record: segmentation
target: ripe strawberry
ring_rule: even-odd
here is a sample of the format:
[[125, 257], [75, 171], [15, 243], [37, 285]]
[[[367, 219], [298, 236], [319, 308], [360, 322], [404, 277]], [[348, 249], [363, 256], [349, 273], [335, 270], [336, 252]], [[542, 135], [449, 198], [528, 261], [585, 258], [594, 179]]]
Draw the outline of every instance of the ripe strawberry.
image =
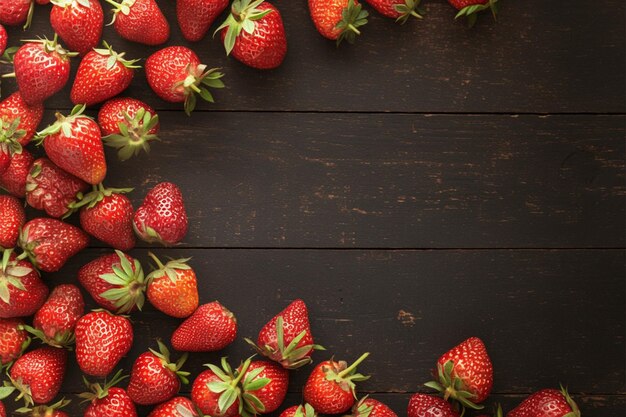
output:
[[160, 403], [168, 400], [176, 395], [180, 391], [181, 381], [185, 384], [189, 383], [187, 377], [189, 373], [180, 370], [187, 359], [187, 354], [182, 355], [180, 359], [175, 363], [170, 363], [170, 353], [166, 346], [160, 341], [158, 341], [159, 352], [152, 349], [148, 352], [142, 353], [134, 362], [127, 391], [129, 396], [136, 404], [149, 405]]
[[353, 406], [352, 410], [351, 417], [398, 417], [396, 413], [392, 410], [385, 404], [377, 400], [365, 396]]
[[102, 8], [98, 0], [52, 0], [53, 6], [50, 12], [50, 22], [53, 29], [68, 47], [69, 49], [78, 53], [83, 56], [98, 45], [102, 33], [104, 16]]
[[[242, 398], [245, 410], [253, 415], [271, 413], [277, 410], [283, 402], [287, 393], [289, 381], [289, 374], [287, 370], [281, 366], [273, 362], [265, 361], [251, 361], [248, 359], [249, 365], [242, 378]], [[241, 367], [245, 367], [245, 363]]]
[[221, 360], [221, 368], [212, 364], [205, 364], [209, 369], [204, 371], [197, 376], [192, 385], [191, 398], [201, 412], [214, 417], [234, 417], [240, 415], [243, 411], [243, 404], [241, 400], [241, 394], [240, 382], [249, 365], [249, 360], [244, 363], [240, 371], [235, 373], [224, 357]]
[[15, 361], [10, 370], [10, 379], [12, 384], [20, 393], [20, 397], [23, 397], [26, 405], [39, 404], [44, 404], [54, 399], [60, 390], [65, 374], [67, 359], [67, 354], [66, 350], [47, 346], [25, 353]]
[[41, 280], [39, 274], [32, 264], [26, 260], [17, 258], [11, 250], [5, 250], [2, 254], [2, 262], [0, 265], [0, 318], [24, 317], [32, 315], [42, 306], [48, 295], [48, 288]]
[[207, 66], [201, 63], [199, 58], [191, 49], [181, 46], [171, 46], [160, 50], [151, 55], [146, 61], [145, 68], [147, 81], [154, 92], [163, 100], [176, 103], [184, 102], [184, 110], [188, 115], [194, 110], [196, 103], [196, 93], [206, 101], [213, 103], [214, 99], [208, 88], [223, 88], [224, 84], [220, 79], [224, 75], [215, 68], [207, 70]]
[[260, 0], [235, 0], [231, 7], [231, 13], [220, 27], [215, 31], [221, 31], [221, 38], [224, 44], [227, 56], [231, 54], [238, 60], [248, 66], [259, 69], [272, 69], [278, 67], [283, 61], [287, 51], [287, 43], [285, 31], [280, 13], [276, 7], [266, 1]]
[[486, 10], [490, 10], [495, 20], [496, 19], [499, 5], [498, 0], [447, 0], [451, 5], [458, 10], [455, 19], [465, 16], [467, 19], [468, 26], [471, 27], [475, 24], [477, 17], [477, 13]]
[[337, 362], [333, 360], [325, 361], [316, 366], [309, 377], [304, 387], [304, 400], [312, 406], [317, 412], [325, 414], [337, 414], [344, 413], [350, 409], [355, 402], [355, 382], [367, 380], [370, 376], [365, 376], [356, 372], [356, 367], [369, 356], [369, 353], [365, 353], [350, 366], [348, 367], [346, 362], [342, 361]]
[[113, 12], [114, 14], [114, 28], [121, 37], [128, 40], [148, 45], [157, 45], [165, 43], [168, 39], [170, 34], [170, 30], [168, 22], [157, 4], [155, 0], [123, 0], [119, 3], [112, 0], [105, 0], [109, 3], [114, 6]]
[[6, 49], [8, 40], [8, 35], [5, 28], [0, 23], [0, 55], [3, 55]]
[[561, 386], [561, 390], [549, 389], [544, 389], [534, 393], [528, 397], [514, 409], [507, 414], [507, 417], [580, 417], [581, 413], [577, 405], [570, 396], [565, 388]]
[[441, 398], [424, 394], [417, 393], [411, 397], [408, 406], [407, 417], [430, 417], [434, 416], [441, 417], [459, 417], [459, 413], [456, 412], [449, 403]]
[[317, 414], [311, 405], [307, 403], [303, 405], [297, 405], [290, 407], [286, 409], [281, 413], [279, 417], [317, 417]]
[[154, 109], [142, 101], [131, 98], [124, 97], [112, 99], [104, 103], [98, 114], [98, 122], [101, 128], [105, 145], [118, 149], [118, 158], [123, 161], [134, 155], [138, 155], [142, 149], [147, 153], [150, 149], [150, 141], [158, 139], [157, 135], [159, 131], [159, 119]]
[[0, 0], [0, 24], [12, 26], [24, 24], [24, 29], [28, 28], [33, 11], [34, 5], [32, 0]]
[[189, 41], [194, 42], [200, 41], [205, 35], [212, 24], [215, 20], [225, 9], [229, 5], [229, 0], [177, 0], [176, 5], [176, 11], [178, 22], [184, 38]]
[[484, 407], [478, 405], [486, 399], [491, 391], [493, 383], [493, 367], [482, 340], [476, 337], [471, 337], [449, 351], [440, 357], [437, 364], [437, 380], [424, 384], [443, 393], [445, 401], [451, 398], [458, 401], [465, 407], [480, 409]]
[[39, 133], [46, 153], [50, 159], [61, 168], [92, 185], [99, 184], [105, 178], [107, 169], [100, 130], [96, 122], [89, 117], [82, 114], [86, 106], [74, 106], [69, 116], [64, 116], [59, 113], [56, 114], [57, 121]]
[[20, 230], [24, 224], [25, 220], [25, 214], [23, 206], [18, 199], [12, 196], [4, 195], [0, 195], [0, 249], [5, 248], [12, 248], [16, 246]]
[[116, 250], [114, 254], [104, 255], [83, 266], [78, 273], [78, 280], [99, 305], [111, 311], [121, 314], [128, 313], [142, 307], [144, 302], [144, 292], [145, 288], [143, 271], [140, 262], [120, 251]]
[[5, 143], [17, 142], [23, 146], [27, 145], [35, 135], [37, 127], [41, 121], [44, 109], [41, 103], [30, 106], [24, 101], [20, 92], [15, 92], [0, 102], [0, 144]]
[[44, 305], [38, 310], [33, 319], [33, 327], [31, 333], [38, 337], [46, 343], [54, 347], [66, 347], [74, 343], [74, 331], [77, 321], [84, 313], [84, 302], [80, 290], [75, 285], [69, 284], [63, 284], [54, 288]]
[[21, 415], [32, 417], [69, 417], [69, 414], [59, 409], [67, 406], [71, 401], [64, 398], [59, 401], [49, 406], [47, 405], [42, 405], [31, 408], [27, 407], [23, 407], [17, 410]]
[[187, 263], [191, 258], [186, 258], [168, 261], [165, 265], [152, 253], [148, 255], [155, 261], [157, 268], [147, 276], [147, 297], [151, 304], [160, 311], [170, 316], [178, 318], [185, 318], [191, 315], [198, 308], [199, 298], [196, 275], [194, 271]]
[[0, 318], [0, 368], [1, 368], [17, 359], [23, 353], [30, 343], [31, 340], [28, 336], [28, 332], [23, 328], [24, 324], [22, 320], [14, 318], [8, 318], [6, 319]]
[[84, 380], [89, 391], [78, 395], [81, 398], [90, 402], [84, 413], [83, 417], [137, 417], [137, 412], [134, 404], [124, 389], [114, 386], [126, 378], [120, 369], [109, 382], [105, 381], [103, 385], [96, 383], [89, 383], [86, 379]]
[[235, 340], [237, 331], [237, 322], [234, 314], [219, 303], [215, 301], [210, 303], [202, 305], [174, 331], [171, 339], [171, 343], [174, 348], [179, 351], [192, 352], [202, 352], [217, 351], [223, 349]]
[[356, 0], [308, 0], [309, 10], [314, 24], [319, 33], [328, 39], [336, 41], [338, 46], [345, 39], [348, 43], [353, 43], [358, 35], [362, 34], [358, 28], [367, 23], [368, 12], [362, 9], [362, 5]]
[[103, 377], [109, 374], [132, 347], [133, 339], [133, 329], [129, 320], [123, 316], [117, 316], [105, 310], [96, 310], [80, 318], [75, 328], [76, 344], [76, 360], [82, 372], [97, 377]]
[[403, 24], [412, 16], [418, 19], [422, 19], [422, 17], [419, 13], [418, 8], [421, 0], [365, 0], [366, 2], [381, 14], [388, 17], [396, 19], [396, 22]]
[[87, 247], [89, 240], [88, 236], [81, 230], [76, 227], [58, 220], [49, 218], [35, 218], [25, 224], [20, 235], [18, 243], [36, 268], [46, 272], [54, 272], [59, 270], [66, 263], [68, 259]]
[[170, 400], [156, 407], [147, 417], [199, 417], [199, 414], [197, 413], [195, 404], [189, 399], [185, 397], [175, 397]]
[[163, 182], [158, 184], [148, 192], [142, 204], [137, 210], [134, 216], [133, 222], [133, 226], [136, 233], [141, 239], [149, 243], [158, 242], [164, 245], [172, 245], [178, 243], [183, 239], [187, 232], [188, 224], [187, 216], [182, 195], [179, 189], [175, 184], [167, 182]]
[[26, 194], [26, 180], [34, 160], [33, 156], [24, 148], [21, 153], [17, 153], [12, 156], [9, 165], [3, 173], [0, 173], [0, 188], [2, 188], [15, 197], [24, 198]]

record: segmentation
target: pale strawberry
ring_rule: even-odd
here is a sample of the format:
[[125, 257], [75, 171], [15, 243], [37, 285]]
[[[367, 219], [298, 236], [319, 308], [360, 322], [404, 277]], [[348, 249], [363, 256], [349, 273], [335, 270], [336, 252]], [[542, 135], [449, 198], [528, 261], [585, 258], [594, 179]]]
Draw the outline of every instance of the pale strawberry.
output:
[[20, 259], [10, 250], [6, 250], [2, 252], [2, 262], [0, 265], [0, 318], [26, 317], [34, 314], [44, 303], [48, 295], [48, 288], [41, 279], [38, 272], [30, 262], [24, 259]]
[[198, 308], [199, 302], [199, 297], [195, 272], [187, 263], [191, 258], [171, 260], [164, 265], [151, 251], [148, 255], [153, 259], [156, 264], [156, 269], [147, 276], [147, 295], [148, 299], [153, 306], [167, 315], [178, 318], [185, 318], [191, 315]]
[[83, 417], [137, 417], [137, 412], [134, 404], [124, 389], [116, 386], [120, 382], [127, 377], [122, 376], [122, 371], [120, 370], [108, 381], [105, 380], [104, 384], [96, 383], [90, 383], [85, 379], [84, 381], [89, 391], [77, 395], [89, 403], [84, 412]]
[[82, 55], [86, 54], [98, 45], [102, 32], [104, 20], [104, 16], [102, 8], [98, 0], [52, 0], [53, 6], [50, 12], [50, 22], [53, 29], [68, 47], [69, 49]]
[[18, 239], [20, 230], [25, 222], [25, 214], [23, 206], [19, 200], [12, 196], [4, 195], [0, 195], [0, 249], [4, 248], [6, 249], [15, 247]]
[[59, 392], [65, 375], [67, 359], [67, 350], [46, 346], [27, 352], [17, 359], [12, 366], [9, 373], [11, 384], [18, 390], [26, 405], [40, 404], [44, 404], [53, 400]]
[[69, 284], [61, 284], [53, 289], [46, 301], [34, 316], [33, 323], [32, 333], [46, 343], [54, 347], [66, 347], [74, 343], [74, 330], [77, 322], [84, 312], [84, 301], [79, 289], [75, 285]]
[[29, 337], [27, 332], [24, 328], [24, 323], [21, 319], [13, 318], [0, 318], [0, 368], [11, 363], [21, 355], [29, 345], [31, 340]]
[[136, 233], [141, 239], [149, 243], [158, 242], [164, 245], [171, 245], [179, 243], [187, 233], [188, 225], [188, 221], [183, 198], [181, 191], [174, 183], [164, 182], [158, 184], [151, 190], [147, 194], [142, 204], [137, 210], [134, 216], [133, 222], [133, 226]]
[[237, 322], [233, 313], [216, 301], [202, 305], [174, 331], [171, 339], [171, 343], [174, 348], [179, 351], [192, 352], [205, 352], [221, 350], [230, 344], [235, 340], [237, 331]]

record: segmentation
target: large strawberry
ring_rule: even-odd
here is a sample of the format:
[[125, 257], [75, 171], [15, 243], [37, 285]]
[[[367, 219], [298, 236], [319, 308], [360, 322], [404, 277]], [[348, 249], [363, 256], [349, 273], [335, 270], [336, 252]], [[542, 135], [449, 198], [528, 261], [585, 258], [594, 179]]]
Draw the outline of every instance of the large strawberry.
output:
[[61, 410], [61, 408], [66, 407], [71, 401], [64, 398], [51, 405], [41, 405], [30, 408], [31, 407], [23, 407], [17, 410], [22, 416], [27, 417], [70, 417], [69, 414]]
[[[264, 361], [251, 361], [247, 369], [242, 378], [242, 398], [245, 410], [252, 415], [260, 414], [271, 413], [277, 410], [283, 402], [287, 393], [289, 381], [289, 371], [274, 362]], [[245, 362], [241, 367], [245, 367]]]
[[195, 108], [197, 99], [196, 94], [208, 102], [215, 102], [208, 88], [223, 88], [225, 84], [220, 80], [224, 75], [215, 68], [207, 69], [207, 65], [201, 64], [199, 57], [190, 49], [183, 46], [170, 46], [155, 52], [146, 60], [145, 67], [147, 81], [154, 92], [164, 100], [176, 103], [184, 102], [184, 110], [189, 115]]
[[83, 417], [137, 417], [137, 412], [134, 404], [124, 389], [114, 386], [126, 378], [120, 369], [109, 381], [105, 381], [102, 385], [99, 383], [90, 383], [85, 379], [85, 383], [89, 391], [79, 394], [79, 397], [89, 402], [89, 404], [84, 412]]
[[24, 30], [30, 25], [30, 19], [31, 21], [34, 5], [33, 0], [0, 0], [0, 24], [11, 26], [24, 24]]
[[217, 351], [223, 349], [235, 340], [237, 331], [237, 322], [233, 313], [216, 301], [202, 305], [174, 331], [171, 339], [171, 343], [174, 348], [179, 351], [192, 352], [202, 352]]
[[121, 314], [130, 312], [142, 307], [144, 302], [144, 291], [145, 287], [143, 270], [139, 261], [127, 255], [117, 249], [114, 254], [104, 255], [83, 266], [78, 273], [78, 279], [81, 284], [90, 294], [99, 305], [107, 309]]
[[287, 41], [282, 18], [278, 9], [268, 2], [261, 0], [235, 0], [231, 7], [231, 13], [221, 26], [216, 31], [220, 31], [227, 55], [232, 54], [238, 60], [248, 66], [259, 69], [272, 69], [278, 67], [283, 61], [287, 51]]
[[99, 0], [52, 0], [53, 6], [50, 12], [50, 22], [53, 29], [68, 47], [69, 49], [82, 55], [86, 54], [98, 45], [102, 33], [104, 16]]
[[164, 265], [152, 252], [148, 255], [153, 259], [156, 264], [156, 269], [147, 276], [147, 295], [148, 299], [153, 306], [159, 310], [170, 316], [178, 318], [185, 318], [191, 315], [198, 308], [199, 302], [199, 298], [196, 275], [194, 271], [187, 263], [191, 258], [171, 260]]
[[350, 43], [354, 42], [357, 35], [361, 34], [359, 28], [367, 23], [368, 12], [362, 9], [362, 5], [356, 0], [308, 0], [309, 10], [314, 24], [320, 34], [325, 37], [332, 40], [336, 40], [338, 46], [344, 40]]
[[24, 324], [22, 320], [15, 318], [0, 318], [0, 368], [12, 362], [19, 357], [23, 353], [30, 343], [31, 339], [29, 338], [28, 334], [24, 328]]
[[396, 19], [396, 21], [403, 24], [412, 16], [418, 19], [422, 18], [418, 11], [418, 7], [420, 3], [420, 0], [364, 0], [381, 14], [388, 17]]
[[116, 53], [108, 43], [104, 42], [104, 48], [91, 50], [84, 56], [78, 68], [70, 94], [71, 101], [75, 104], [83, 104], [90, 106], [107, 100], [123, 92], [130, 84], [134, 75], [134, 69], [141, 67], [136, 64], [139, 60], [128, 60], [124, 58], [125, 53]]
[[164, 245], [173, 245], [180, 242], [187, 233], [188, 223], [183, 197], [181, 191], [174, 183], [164, 182], [158, 184], [148, 192], [142, 204], [137, 210], [134, 216], [133, 222], [133, 226], [138, 236], [143, 240], [149, 243], [158, 242]]
[[23, 206], [17, 198], [7, 195], [0, 195], [0, 249], [5, 248], [12, 248], [16, 246], [20, 230], [25, 222], [25, 214]]
[[16, 387], [22, 397], [27, 405], [38, 404], [44, 404], [53, 400], [59, 392], [64, 378], [67, 360], [67, 350], [46, 346], [34, 350], [26, 353], [16, 360], [10, 369], [10, 378], [12, 385]]
[[37, 127], [41, 121], [44, 109], [41, 103], [30, 106], [24, 101], [20, 92], [15, 92], [0, 102], [0, 153], [2, 150], [3, 145], [13, 145], [17, 142], [20, 145], [24, 146], [29, 143], [35, 134]]
[[286, 409], [281, 413], [279, 417], [317, 417], [318, 415], [310, 404], [306, 403], [303, 405], [297, 405], [290, 407]]
[[190, 372], [180, 371], [188, 356], [187, 354], [182, 355], [176, 363], [170, 362], [170, 353], [166, 346], [160, 341], [158, 341], [159, 352], [152, 349], [147, 352], [141, 354], [135, 361], [131, 372], [130, 381], [127, 390], [128, 394], [136, 404], [149, 405], [160, 403], [168, 400], [176, 395], [180, 391], [181, 382], [186, 384], [190, 383], [187, 378]]
[[68, 259], [87, 247], [89, 240], [88, 236], [81, 230], [76, 227], [58, 220], [49, 218], [35, 218], [25, 224], [20, 235], [19, 244], [33, 264], [39, 269], [46, 272], [55, 272], [62, 268]]
[[0, 318], [23, 317], [33, 315], [44, 303], [48, 295], [48, 289], [41, 279], [37, 271], [30, 262], [24, 259], [18, 259], [14, 253], [10, 250], [5, 250], [2, 254], [2, 262], [0, 265]]
[[437, 363], [437, 380], [424, 384], [441, 392], [446, 400], [450, 398], [458, 401], [465, 407], [480, 409], [484, 407], [478, 405], [486, 399], [491, 391], [493, 383], [493, 367], [482, 340], [476, 337], [471, 337], [441, 356]]
[[477, 18], [477, 13], [486, 10], [490, 10], [495, 20], [496, 18], [499, 5], [498, 0], [447, 0], [451, 5], [458, 10], [455, 19], [465, 16], [467, 19], [468, 26], [472, 27], [475, 23]]
[[26, 194], [26, 182], [28, 174], [34, 161], [33, 156], [24, 148], [22, 152], [14, 154], [11, 158], [9, 165], [2, 174], [0, 172], [0, 188], [4, 189], [15, 197], [24, 198]]
[[377, 400], [365, 396], [354, 405], [350, 417], [398, 417], [396, 413], [392, 410], [385, 404]]
[[194, 42], [200, 41], [205, 35], [212, 24], [215, 20], [225, 9], [229, 5], [229, 0], [176, 0], [176, 12], [179, 25], [184, 38], [189, 41]]
[[507, 414], [507, 417], [580, 417], [581, 413], [578, 407], [565, 388], [561, 387], [561, 390], [549, 389], [544, 389], [537, 392], [528, 397], [514, 409]]
[[240, 384], [241, 379], [247, 370], [250, 360], [246, 361], [240, 369], [236, 373], [228, 363], [224, 356], [221, 360], [221, 368], [215, 365], [211, 364], [204, 365], [210, 369], [204, 371], [197, 376], [192, 385], [191, 396], [192, 400], [197, 406], [202, 413], [215, 417], [234, 417], [240, 415], [243, 411], [243, 403], [241, 399], [242, 395]]
[[356, 372], [356, 367], [370, 355], [366, 352], [349, 367], [346, 362], [330, 360], [322, 362], [315, 367], [308, 379], [303, 389], [304, 400], [312, 406], [317, 412], [325, 414], [334, 414], [345, 413], [352, 407], [355, 402], [355, 382], [363, 381], [369, 378], [369, 377]]
[[455, 411], [449, 403], [441, 398], [424, 394], [417, 393], [410, 398], [407, 411], [407, 417], [431, 417], [435, 416], [440, 417], [459, 417], [459, 413]]
[[86, 106], [74, 106], [69, 116], [64, 116], [59, 113], [56, 114], [57, 121], [39, 133], [47, 156], [59, 167], [92, 185], [101, 183], [106, 175], [107, 168], [99, 126], [94, 120], [82, 114]]
[[133, 329], [129, 320], [123, 316], [118, 316], [104, 310], [97, 310], [83, 316], [78, 322], [75, 329], [76, 345], [76, 360], [82, 372], [92, 376], [103, 377], [109, 374], [132, 347], [133, 339]]
[[175, 397], [168, 401], [156, 407], [147, 417], [199, 417], [199, 414], [197, 413], [195, 404], [188, 398], [178, 396], [180, 397]]
[[63, 284], [54, 288], [47, 300], [34, 316], [33, 323], [32, 333], [48, 344], [55, 347], [66, 347], [70, 345], [74, 342], [74, 330], [77, 322], [84, 312], [84, 301], [79, 289], [75, 285], [69, 284]]
[[170, 34], [170, 30], [169, 25], [166, 19], [155, 0], [122, 0], [118, 3], [112, 0], [105, 0], [109, 3], [114, 6], [114, 28], [121, 37], [128, 40], [148, 45], [157, 45], [165, 43], [168, 39]]

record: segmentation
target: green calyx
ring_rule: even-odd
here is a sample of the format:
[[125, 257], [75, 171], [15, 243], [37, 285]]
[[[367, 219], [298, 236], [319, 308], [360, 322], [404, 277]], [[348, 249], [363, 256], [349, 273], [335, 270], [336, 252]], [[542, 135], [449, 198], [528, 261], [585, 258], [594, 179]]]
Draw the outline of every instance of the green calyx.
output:
[[399, 23], [404, 25], [411, 15], [412, 16], [418, 19], [422, 19], [423, 17], [421, 13], [418, 9], [421, 0], [405, 0], [405, 4], [398, 4], [394, 5], [394, 10], [401, 14], [395, 21]]
[[114, 252], [118, 255], [120, 263], [112, 266], [113, 273], [101, 274], [99, 278], [115, 287], [100, 294], [100, 296], [114, 303], [117, 309], [115, 313], [120, 314], [129, 313], [135, 306], [140, 310], [142, 309], [145, 301], [145, 297], [144, 292], [146, 287], [143, 270], [138, 260], [134, 259], [133, 264], [127, 259], [123, 252], [117, 250]]
[[373, 405], [368, 405], [364, 402], [368, 397], [367, 395], [362, 398], [361, 398], [353, 409], [354, 410], [353, 414], [345, 416], [343, 417], [369, 417], [374, 408]]
[[227, 28], [224, 43], [226, 54], [229, 55], [234, 47], [238, 36], [244, 31], [249, 34], [253, 33], [256, 25], [255, 21], [260, 20], [272, 11], [271, 9], [263, 10], [258, 10], [257, 7], [262, 4], [264, 0], [235, 0], [232, 4], [231, 9], [231, 13], [225, 21], [215, 30], [214, 35], [224, 28]]
[[71, 403], [71, 400], [67, 400], [63, 397], [61, 400], [49, 406], [45, 405], [40, 405], [33, 408], [27, 407], [22, 407], [16, 410], [17, 413], [25, 414], [29, 414], [30, 417], [48, 417], [53, 415], [55, 411], [65, 407]]
[[581, 413], [579, 408], [576, 403], [571, 397], [568, 392], [567, 388], [560, 384], [560, 389], [561, 393], [565, 398], [572, 411], [564, 415], [563, 417], [581, 417]]
[[56, 122], [37, 133], [36, 138], [37, 143], [40, 145], [47, 136], [62, 132], [65, 137], [72, 137], [72, 126], [76, 119], [81, 118], [86, 118], [91, 119], [90, 117], [83, 114], [87, 106], [83, 104], [74, 106], [69, 115], [65, 116], [58, 112], [55, 114]]
[[143, 149], [147, 154], [150, 150], [150, 141], [159, 140], [158, 135], [149, 133], [159, 122], [158, 114], [153, 115], [144, 108], [140, 108], [132, 118], [127, 112], [123, 114], [125, 121], [118, 123], [119, 133], [108, 135], [103, 138], [105, 145], [118, 149], [118, 158], [123, 161], [127, 160], [133, 156], [137, 156]]
[[57, 348], [65, 348], [71, 350], [71, 346], [75, 343], [75, 334], [71, 331], [63, 331], [55, 333], [54, 337], [49, 337], [40, 329], [35, 328], [27, 325], [23, 325], [22, 327], [36, 338], [40, 340], [44, 343], [50, 346]]
[[0, 266], [0, 300], [7, 304], [10, 304], [10, 295], [9, 286], [12, 286], [22, 291], [26, 291], [26, 289], [21, 281], [21, 278], [26, 276], [34, 270], [27, 267], [17, 265], [17, 261], [11, 261], [10, 258], [12, 251], [10, 248], [2, 252], [2, 260]]
[[79, 196], [80, 198], [76, 201], [69, 205], [70, 210], [76, 210], [83, 207], [92, 208], [102, 201], [105, 197], [109, 197], [115, 194], [123, 194], [132, 192], [134, 188], [107, 188], [101, 183], [93, 186], [93, 191], [83, 196]]
[[335, 382], [344, 390], [352, 393], [356, 399], [355, 382], [365, 381], [371, 377], [356, 373], [357, 366], [369, 356], [369, 352], [367, 352], [362, 355], [353, 363], [348, 367], [345, 361], [334, 362], [331, 358], [331, 366], [323, 367], [323, 372], [324, 370], [326, 380]]
[[78, 53], [69, 51], [62, 47], [58, 41], [58, 36], [55, 32], [53, 39], [51, 40], [45, 37], [37, 39], [25, 40], [22, 42], [33, 43], [41, 43], [43, 46], [45, 52], [49, 54], [55, 53], [59, 55], [61, 58], [66, 59], [77, 56]]
[[457, 376], [454, 370], [454, 360], [449, 360], [442, 365], [438, 364], [437, 369], [437, 375], [438, 381], [431, 381], [424, 384], [426, 386], [440, 392], [446, 401], [451, 398], [457, 401], [465, 408], [470, 408], [476, 410], [480, 410], [485, 407], [470, 401], [477, 395], [468, 391], [463, 380]]
[[3, 400], [7, 398], [15, 391], [15, 387], [12, 386], [5, 381], [4, 386], [0, 386], [0, 400]]
[[[4, 53], [0, 56], [0, 63], [5, 64], [11, 64], [13, 63], [13, 59], [15, 54], [19, 48], [18, 46], [13, 46], [5, 49]], [[14, 72], [12, 75], [8, 73], [6, 78], [8, 78], [11, 76], [14, 76]], [[1, 78], [5, 78], [4, 74]]]
[[20, 116], [10, 121], [0, 118], [0, 150], [11, 155], [22, 153], [22, 147], [18, 140], [22, 139], [27, 133], [24, 129], [19, 129], [20, 121]]
[[218, 409], [222, 415], [227, 410], [239, 399], [239, 408], [238, 410], [240, 414], [244, 412], [242, 397], [242, 389], [239, 384], [243, 376], [246, 372], [252, 360], [248, 359], [243, 363], [238, 371], [234, 371], [227, 361], [226, 357], [221, 358], [221, 368], [212, 364], [205, 364], [220, 380], [207, 383], [207, 388], [212, 392], [220, 395], [218, 401]]
[[18, 394], [14, 401], [23, 400], [25, 407], [33, 406], [34, 404], [32, 397], [31, 387], [23, 381], [21, 377], [18, 377], [16, 380], [9, 375], [7, 375], [10, 381], [5, 381], [4, 384], [5, 387], [12, 387]]
[[220, 79], [225, 75], [216, 68], [207, 69], [207, 65], [201, 64], [195, 67], [190, 64], [186, 67], [187, 77], [172, 87], [175, 89], [182, 86], [184, 91], [185, 98], [184, 107], [185, 113], [189, 116], [196, 106], [197, 99], [196, 93], [204, 100], [214, 104], [214, 99], [208, 88], [224, 88], [224, 84]]
[[188, 353], [184, 353], [175, 364], [170, 361], [170, 352], [161, 340], [157, 340], [159, 351], [156, 351], [152, 349], [149, 349], [152, 354], [158, 358], [159, 358], [164, 368], [165, 368], [177, 375], [183, 384], [188, 384], [189, 382], [188, 375], [189, 377], [190, 373], [185, 371], [181, 371], [182, 367], [188, 358]]
[[148, 283], [156, 279], [158, 279], [166, 276], [174, 283], [176, 283], [178, 279], [177, 271], [184, 270], [191, 270], [191, 267], [186, 263], [192, 259], [190, 258], [184, 258], [173, 260], [173, 259], [164, 264], [150, 251], [148, 254], [156, 264], [156, 268], [145, 278]]
[[497, 0], [489, 0], [484, 4], [477, 4], [468, 6], [462, 9], [456, 14], [455, 19], [465, 16], [467, 20], [468, 27], [473, 27], [476, 22], [477, 18], [477, 13], [488, 9], [491, 10], [492, 15], [495, 21], [497, 20], [497, 16], [499, 5]]
[[139, 61], [139, 59], [133, 60], [127, 60], [124, 58], [125, 52], [118, 53], [105, 41], [103, 41], [104, 48], [96, 48], [93, 50], [101, 56], [108, 57], [107, 62], [106, 69], [109, 70], [113, 68], [118, 62], [122, 64], [125, 68], [133, 69], [142, 68], [138, 65], [134, 65]]
[[83, 375], [83, 381], [88, 390], [88, 391], [77, 395], [84, 400], [80, 403], [83, 403], [92, 401], [96, 399], [102, 399], [107, 397], [109, 389], [128, 377], [123, 375], [123, 371], [121, 368], [113, 377], [109, 382], [105, 381], [102, 385], [99, 383], [90, 383]]
[[336, 42], [337, 46], [344, 40], [351, 44], [356, 40], [356, 36], [362, 34], [358, 28], [367, 24], [367, 18], [370, 14], [365, 10], [363, 10], [361, 4], [356, 4], [354, 0], [349, 0], [348, 4], [342, 11], [342, 18], [335, 27], [341, 30], [341, 32]]
[[247, 373], [242, 383], [243, 393], [242, 397], [244, 406], [244, 411], [241, 416], [244, 417], [265, 412], [265, 406], [261, 400], [255, 395], [252, 392], [256, 391], [265, 387], [272, 381], [268, 378], [259, 378], [259, 376], [265, 369], [265, 367], [259, 367]]
[[294, 414], [294, 417], [317, 417], [317, 414], [314, 409], [310, 404], [306, 403], [303, 405], [299, 405]]
[[115, 1], [111, 0], [104, 0], [115, 8], [112, 9], [113, 16], [112, 21], [108, 24], [110, 25], [114, 23], [116, 19], [118, 13], [121, 13], [125, 15], [129, 15], [132, 8], [137, 0], [123, 0], [119, 3]]

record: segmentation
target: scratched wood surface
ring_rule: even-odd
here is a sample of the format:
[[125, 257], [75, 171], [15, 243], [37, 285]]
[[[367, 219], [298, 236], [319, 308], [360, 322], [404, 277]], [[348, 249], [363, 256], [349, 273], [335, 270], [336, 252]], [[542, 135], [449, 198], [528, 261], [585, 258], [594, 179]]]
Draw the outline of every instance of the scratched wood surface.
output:
[[[202, 104], [190, 119], [176, 106], [160, 101], [149, 89], [140, 70], [127, 94], [142, 98], [161, 111], [162, 134], [151, 155], [121, 164], [109, 149], [107, 185], [136, 187], [130, 196], [136, 208], [149, 188], [164, 179], [177, 183], [185, 193], [191, 224], [185, 243], [176, 249], [149, 248], [160, 255], [191, 256], [199, 277], [202, 302], [218, 299], [238, 315], [240, 336], [255, 336], [264, 322], [294, 298], [304, 298], [309, 306], [314, 334], [330, 351], [316, 355], [316, 361], [331, 355], [350, 361], [366, 350], [373, 354], [361, 370], [373, 376], [360, 390], [388, 403], [402, 417], [411, 392], [421, 392], [439, 354], [468, 336], [477, 335], [486, 341], [497, 373], [491, 403], [500, 402], [508, 411], [534, 390], [567, 384], [586, 416], [614, 417], [626, 409], [625, 319], [625, 213], [626, 33], [624, 1], [606, 0], [594, 8], [579, 0], [563, 5], [535, 0], [504, 3], [498, 23], [483, 15], [473, 31], [451, 21], [454, 11], [442, 0], [425, 2], [426, 19], [400, 27], [374, 14], [356, 45], [338, 48], [318, 36], [308, 18], [306, 3], [277, 0], [288, 33], [289, 53], [281, 69], [259, 73], [225, 57], [220, 44], [209, 37], [192, 46], [206, 64], [223, 67], [227, 88], [216, 93], [217, 104]], [[137, 342], [119, 366], [125, 369], [159, 337], [167, 340], [178, 323], [149, 307], [132, 315]], [[47, 276], [50, 286], [75, 280], [77, 268], [109, 249], [93, 240], [90, 249], [71, 260], [64, 271]], [[195, 374], [225, 353], [235, 362], [251, 353], [241, 339], [220, 354], [192, 354], [187, 369]], [[72, 358], [62, 394], [74, 400], [69, 409], [71, 417], [83, 415], [75, 394], [82, 391], [79, 371]], [[10, 29], [11, 40], [51, 34], [46, 7], [36, 9], [33, 30]], [[103, 37], [132, 58], [145, 58], [156, 49], [122, 41], [109, 27]], [[70, 109], [69, 87], [47, 102], [46, 124], [53, 120], [53, 111]], [[293, 373], [286, 407], [301, 401], [300, 390], [309, 369]], [[185, 44], [173, 18], [174, 1], [158, 1], [172, 24], [171, 44]], [[146, 244], [131, 252], [148, 268]], [[14, 81], [3, 80], [2, 94], [15, 91]], [[140, 406], [141, 417], [151, 410]]]

